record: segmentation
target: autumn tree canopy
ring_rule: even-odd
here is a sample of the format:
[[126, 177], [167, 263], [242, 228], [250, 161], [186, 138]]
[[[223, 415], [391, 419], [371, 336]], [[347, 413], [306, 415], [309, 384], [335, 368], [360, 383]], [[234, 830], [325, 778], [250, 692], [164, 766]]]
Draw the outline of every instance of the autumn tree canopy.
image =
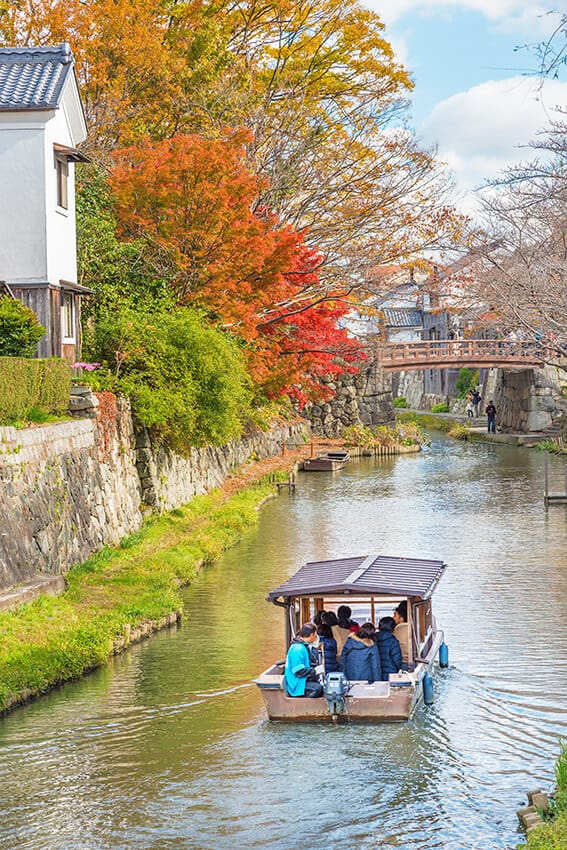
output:
[[214, 323], [247, 344], [249, 364], [255, 379], [271, 396], [300, 383], [302, 374], [310, 378], [339, 371], [356, 358], [358, 347], [335, 323], [349, 309], [348, 303], [322, 301], [310, 304], [308, 310], [289, 312], [288, 304], [294, 302], [297, 291], [317, 286], [320, 257], [303, 243], [302, 235], [287, 226], [280, 226], [275, 214], [252, 208], [259, 191], [259, 181], [246, 167], [245, 143], [250, 135], [241, 131], [218, 140], [207, 140], [197, 135], [177, 135], [167, 140], [119, 150], [110, 180], [116, 201], [116, 211], [123, 234], [130, 239], [150, 238], [175, 261], [176, 272], [172, 285], [178, 305], [192, 304], [206, 310]]

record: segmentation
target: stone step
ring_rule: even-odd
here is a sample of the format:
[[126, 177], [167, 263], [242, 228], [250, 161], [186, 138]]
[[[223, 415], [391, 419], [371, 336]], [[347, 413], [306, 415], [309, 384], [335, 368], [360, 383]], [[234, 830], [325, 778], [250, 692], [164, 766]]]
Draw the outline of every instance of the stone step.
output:
[[0, 589], [0, 610], [13, 610], [21, 605], [32, 601], [42, 595], [58, 596], [65, 591], [65, 581], [63, 575], [55, 575], [37, 574], [27, 581], [18, 585], [8, 588]]

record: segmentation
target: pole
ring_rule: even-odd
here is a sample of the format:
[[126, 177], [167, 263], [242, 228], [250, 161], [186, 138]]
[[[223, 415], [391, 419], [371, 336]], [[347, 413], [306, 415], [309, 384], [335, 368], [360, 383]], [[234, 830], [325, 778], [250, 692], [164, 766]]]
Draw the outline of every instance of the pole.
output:
[[548, 503], [548, 455], [546, 450], [544, 457], [544, 467], [545, 481], [544, 500], [544, 504], [547, 505]]

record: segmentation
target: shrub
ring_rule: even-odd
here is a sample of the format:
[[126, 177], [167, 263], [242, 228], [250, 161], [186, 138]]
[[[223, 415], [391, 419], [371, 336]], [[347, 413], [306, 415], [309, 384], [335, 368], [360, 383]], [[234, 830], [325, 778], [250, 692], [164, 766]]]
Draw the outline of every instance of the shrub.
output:
[[444, 402], [440, 403], [439, 403], [432, 406], [431, 411], [433, 413], [444, 413], [449, 412], [449, 408], [447, 404]]
[[465, 398], [467, 394], [477, 386], [479, 381], [479, 372], [468, 368], [464, 368], [459, 370], [458, 376], [456, 380], [455, 387], [459, 398]]
[[373, 436], [371, 429], [366, 426], [360, 425], [352, 425], [345, 428], [342, 435], [345, 445], [350, 446], [355, 446], [368, 447], [372, 444]]
[[37, 344], [46, 331], [39, 323], [33, 310], [12, 297], [5, 295], [0, 297], [0, 357], [33, 357], [36, 351]]
[[407, 408], [409, 405], [405, 397], [398, 397], [393, 400], [393, 404], [394, 408]]
[[176, 451], [184, 455], [192, 447], [202, 445], [220, 445], [241, 434], [251, 406], [251, 386], [242, 353], [229, 336], [209, 326], [199, 311], [186, 308], [137, 310], [126, 306], [117, 311], [109, 311], [100, 317], [96, 330], [96, 358], [107, 367], [107, 378], [99, 378], [105, 388], [123, 393], [131, 399], [133, 411], [143, 424], [157, 432]]
[[71, 370], [68, 362], [60, 358], [40, 359], [27, 359], [3, 356], [0, 360], [0, 426], [19, 421], [40, 421], [47, 414], [60, 415], [68, 410], [71, 384]]
[[455, 439], [465, 441], [469, 439], [470, 433], [468, 426], [463, 424], [454, 424], [448, 432], [448, 436], [455, 438]]

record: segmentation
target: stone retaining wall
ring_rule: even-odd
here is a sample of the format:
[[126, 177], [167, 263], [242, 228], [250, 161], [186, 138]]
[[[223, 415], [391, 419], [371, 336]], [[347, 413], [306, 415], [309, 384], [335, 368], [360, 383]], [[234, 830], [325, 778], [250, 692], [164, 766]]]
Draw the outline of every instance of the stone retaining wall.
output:
[[252, 457], [260, 459], [278, 454], [284, 442], [306, 442], [310, 432], [306, 422], [279, 424], [267, 432], [256, 432], [222, 447], [194, 450], [188, 458], [181, 458], [165, 450], [143, 430], [135, 431], [128, 403], [107, 393], [93, 395], [84, 390], [74, 395], [73, 410], [84, 418], [27, 429], [0, 428], [0, 589], [28, 582], [37, 574], [62, 574], [108, 544], [114, 544], [140, 527], [144, 512], [150, 509], [160, 511], [176, 507], [222, 483], [233, 470]]
[[327, 381], [327, 385], [334, 395], [327, 403], [308, 406], [303, 413], [310, 421], [313, 434], [330, 438], [339, 438], [348, 425], [366, 425], [370, 426], [395, 423], [395, 415], [393, 405], [391, 376], [383, 371], [375, 360], [363, 365], [357, 374], [345, 374], [334, 380]]
[[482, 398], [481, 409], [484, 410], [489, 400], [493, 400], [497, 410], [497, 425], [506, 431], [519, 432], [543, 432], [560, 424], [567, 415], [567, 398], [562, 398], [562, 388], [567, 381], [566, 373], [553, 366], [547, 366], [543, 369], [515, 371], [493, 369], [488, 371], [482, 390]]

